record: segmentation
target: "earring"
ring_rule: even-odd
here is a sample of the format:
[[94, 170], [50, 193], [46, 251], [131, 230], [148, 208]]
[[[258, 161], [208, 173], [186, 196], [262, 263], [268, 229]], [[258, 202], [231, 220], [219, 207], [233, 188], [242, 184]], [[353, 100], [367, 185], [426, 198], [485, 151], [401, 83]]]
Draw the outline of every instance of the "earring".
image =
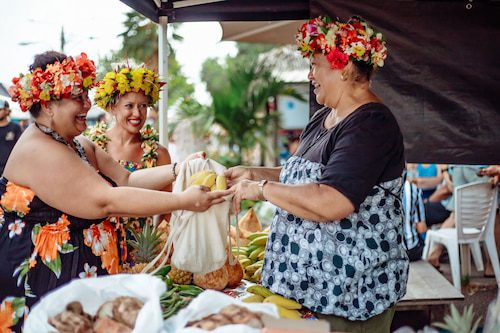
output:
[[340, 77], [342, 81], [347, 81], [347, 77], [343, 74], [345, 73], [341, 73], [341, 77]]

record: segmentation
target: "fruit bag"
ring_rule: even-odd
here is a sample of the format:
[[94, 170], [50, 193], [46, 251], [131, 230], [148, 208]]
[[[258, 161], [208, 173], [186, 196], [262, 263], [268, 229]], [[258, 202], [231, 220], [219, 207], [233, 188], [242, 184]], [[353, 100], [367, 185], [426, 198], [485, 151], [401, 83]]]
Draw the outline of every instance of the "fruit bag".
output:
[[[197, 274], [203, 274], [217, 270], [225, 264], [226, 258], [226, 244], [230, 224], [231, 196], [227, 196], [224, 202], [214, 205], [204, 212], [194, 212], [183, 210], [174, 211], [171, 216], [169, 236], [162, 253], [166, 251], [168, 258], [173, 246], [174, 250], [171, 259], [171, 264], [178, 269], [187, 271]], [[180, 170], [173, 188], [175, 194], [183, 191], [190, 186], [193, 180], [191, 176], [206, 170], [211, 170], [217, 175], [223, 175], [226, 168], [222, 165], [210, 159], [195, 159], [182, 163]], [[203, 184], [203, 178], [196, 183]]]

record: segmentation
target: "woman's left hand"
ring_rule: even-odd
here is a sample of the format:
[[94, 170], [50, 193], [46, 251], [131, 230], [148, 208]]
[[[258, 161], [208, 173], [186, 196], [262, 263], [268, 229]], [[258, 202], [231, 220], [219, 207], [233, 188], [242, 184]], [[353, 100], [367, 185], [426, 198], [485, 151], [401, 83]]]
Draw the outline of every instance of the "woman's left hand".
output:
[[244, 179], [240, 181], [236, 184], [230, 188], [234, 191], [233, 202], [233, 207], [235, 212], [238, 213], [240, 209], [240, 205], [241, 201], [245, 199], [252, 200], [263, 200], [260, 197], [260, 193], [257, 181], [252, 181]]

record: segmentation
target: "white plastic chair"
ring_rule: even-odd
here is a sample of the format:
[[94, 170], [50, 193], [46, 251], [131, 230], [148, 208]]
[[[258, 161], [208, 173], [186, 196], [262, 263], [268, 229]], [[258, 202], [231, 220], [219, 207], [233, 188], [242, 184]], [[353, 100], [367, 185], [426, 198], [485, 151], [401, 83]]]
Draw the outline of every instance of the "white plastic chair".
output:
[[433, 247], [434, 243], [441, 243], [447, 248], [452, 276], [453, 284], [457, 289], [461, 290], [460, 274], [459, 245], [464, 244], [470, 245], [473, 259], [477, 269], [480, 271], [484, 270], [480, 246], [480, 242], [485, 242], [493, 267], [497, 283], [500, 289], [500, 266], [494, 236], [495, 215], [497, 206], [497, 197], [498, 187], [492, 188], [490, 182], [476, 182], [456, 187], [454, 190], [455, 204], [455, 228], [449, 228], [427, 231], [425, 244], [422, 256], [423, 260], [427, 258], [429, 250]]

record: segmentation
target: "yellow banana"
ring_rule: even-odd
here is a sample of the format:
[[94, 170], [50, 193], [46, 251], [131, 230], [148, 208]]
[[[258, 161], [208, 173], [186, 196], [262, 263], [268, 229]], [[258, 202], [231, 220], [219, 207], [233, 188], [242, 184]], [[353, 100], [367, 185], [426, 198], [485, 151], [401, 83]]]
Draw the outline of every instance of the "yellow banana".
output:
[[226, 190], [227, 188], [227, 181], [225, 176], [223, 175], [217, 175], [215, 184], [216, 190]]
[[299, 311], [287, 309], [281, 306], [277, 305], [278, 311], [281, 318], [292, 319], [301, 319], [301, 315]]
[[268, 236], [268, 232], [255, 232], [257, 233], [253, 233], [247, 236], [247, 239], [251, 241], [257, 238], [264, 236]]
[[263, 302], [266, 303], [272, 303], [287, 309], [292, 310], [297, 310], [302, 308], [302, 305], [294, 300], [288, 299], [282, 296], [278, 295], [271, 295], [273, 296], [266, 297]]
[[261, 254], [260, 252], [257, 258], [259, 260], [263, 260], [265, 255], [265, 247], [263, 252], [262, 250]]
[[253, 294], [262, 296], [262, 297], [266, 298], [275, 294], [270, 291], [270, 290], [261, 285], [257, 284], [250, 286], [245, 290], [248, 292]]
[[204, 178], [203, 179], [200, 185], [202, 185], [210, 188], [211, 187], [214, 185], [215, 185], [216, 177], [217, 177], [215, 173], [212, 172], [209, 174]]
[[242, 300], [243, 302], [248, 303], [262, 303], [262, 302], [264, 299], [264, 297], [260, 295], [254, 294], [250, 296], [243, 299]]
[[191, 185], [201, 185], [201, 183], [205, 177], [211, 173], [213, 173], [213, 171], [209, 170], [203, 170], [201, 171], [200, 171], [191, 175], [189, 183], [191, 187]]
[[249, 273], [253, 275], [258, 269], [262, 267], [262, 264], [259, 264], [258, 262], [253, 264], [252, 264], [245, 267], [245, 272]]
[[216, 189], [216, 185], [215, 184], [211, 186], [210, 189], [211, 191], [215, 191]]
[[266, 236], [261, 236], [254, 239], [249, 243], [250, 246], [255, 245], [259, 246], [266, 245], [267, 239], [268, 239], [268, 235], [264, 235]]
[[248, 255], [248, 258], [255, 261], [256, 260], [257, 260], [260, 253], [265, 252], [265, 248], [263, 247], [259, 247], [250, 253], [250, 255]]
[[252, 276], [253, 281], [255, 281], [260, 282], [262, 273], [262, 267], [261, 267], [257, 269]]
[[241, 259], [239, 260], [240, 264], [243, 268], [245, 268], [251, 265], [252, 263], [253, 262], [249, 259], [248, 258], [244, 259]]
[[237, 255], [238, 259], [239, 260], [248, 259], [248, 257], [244, 254], [239, 254]]

